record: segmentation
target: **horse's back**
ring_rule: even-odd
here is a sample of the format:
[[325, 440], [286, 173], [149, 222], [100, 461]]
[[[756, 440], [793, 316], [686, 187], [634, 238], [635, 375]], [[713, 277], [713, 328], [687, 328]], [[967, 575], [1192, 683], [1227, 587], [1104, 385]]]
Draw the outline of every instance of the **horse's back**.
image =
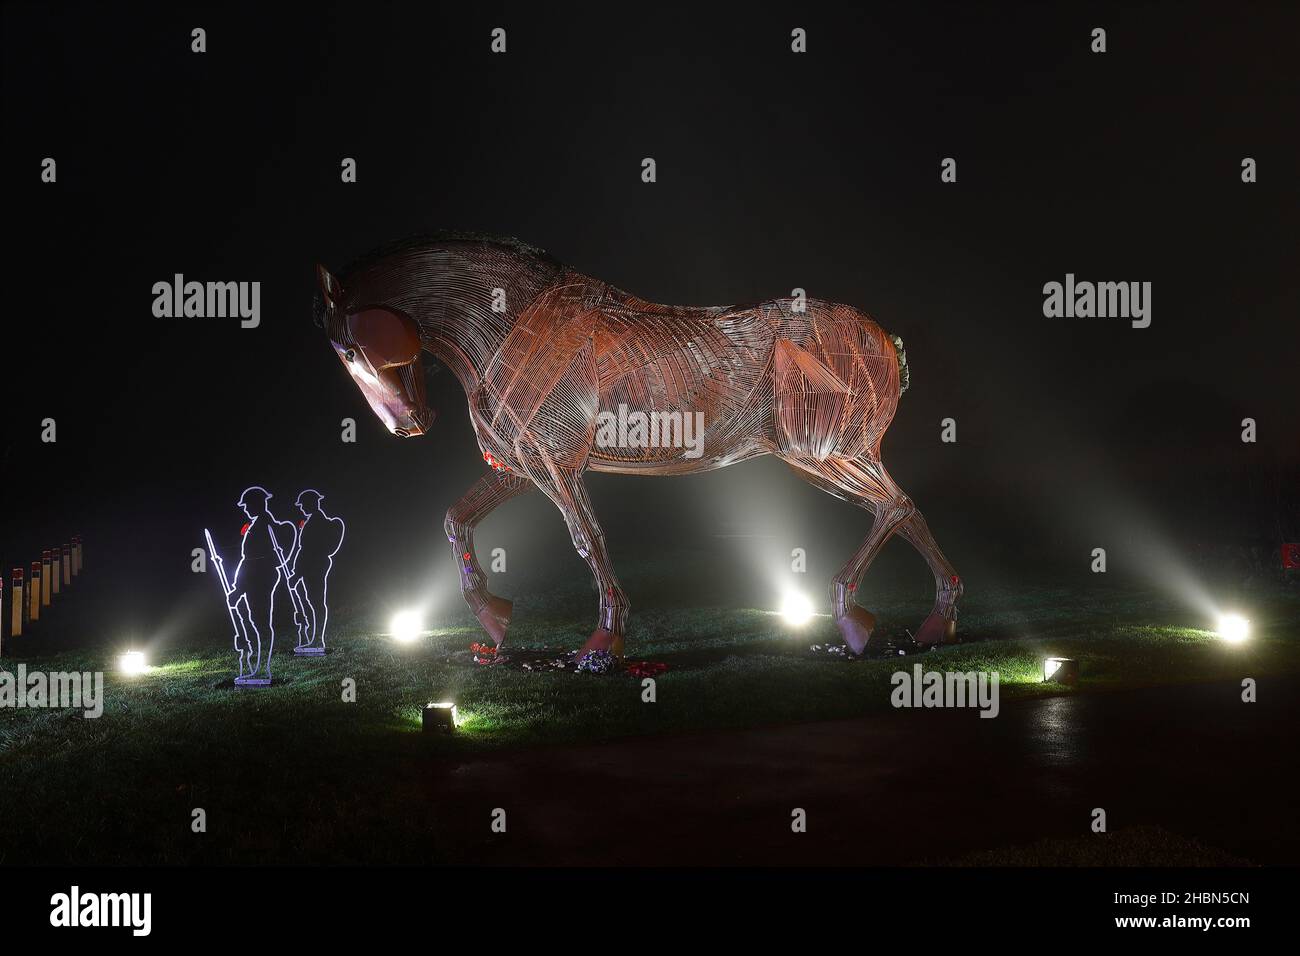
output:
[[[539, 391], [527, 404], [542, 412], [552, 383], [586, 341], [591, 346], [593, 412], [639, 411], [704, 416], [704, 453], [686, 460], [679, 448], [596, 448], [592, 452], [592, 466], [602, 470], [701, 470], [769, 452], [825, 458], [830, 455], [853, 458], [876, 449], [897, 405], [899, 373], [895, 352], [889, 338], [870, 317], [850, 306], [819, 300], [777, 299], [735, 306], [699, 307], [654, 304], [588, 277], [569, 273], [531, 307], [524, 324], [532, 327], [527, 359], [521, 354], [509, 363], [513, 397], [519, 397], [520, 382], [526, 380]], [[553, 357], [544, 373], [537, 365], [539, 348]]]

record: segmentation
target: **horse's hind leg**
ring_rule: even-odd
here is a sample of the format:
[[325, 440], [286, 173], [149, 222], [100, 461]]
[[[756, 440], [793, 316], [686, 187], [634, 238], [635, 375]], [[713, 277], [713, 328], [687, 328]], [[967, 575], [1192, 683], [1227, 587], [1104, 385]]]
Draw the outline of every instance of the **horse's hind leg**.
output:
[[821, 462], [810, 459], [786, 459], [805, 479], [829, 493], [873, 512], [876, 516], [871, 530], [859, 548], [832, 581], [833, 617], [847, 645], [857, 654], [866, 648], [876, 624], [876, 617], [856, 602], [855, 595], [863, 575], [883, 545], [915, 511], [913, 504], [893, 482], [878, 461], [863, 459], [852, 460], [831, 458]]
[[481, 520], [502, 503], [532, 488], [532, 482], [514, 475], [492, 472], [480, 479], [446, 514], [444, 528], [460, 571], [460, 589], [468, 605], [497, 645], [503, 642], [512, 615], [512, 602], [491, 594], [487, 588], [487, 578], [477, 560], [473, 545], [473, 529]]
[[931, 613], [922, 624], [915, 637], [918, 644], [953, 643], [956, 639], [956, 605], [964, 590], [962, 580], [936, 543], [921, 513], [916, 511], [900, 525], [897, 533], [914, 546], [927, 562], [935, 577], [936, 585], [936, 601]]

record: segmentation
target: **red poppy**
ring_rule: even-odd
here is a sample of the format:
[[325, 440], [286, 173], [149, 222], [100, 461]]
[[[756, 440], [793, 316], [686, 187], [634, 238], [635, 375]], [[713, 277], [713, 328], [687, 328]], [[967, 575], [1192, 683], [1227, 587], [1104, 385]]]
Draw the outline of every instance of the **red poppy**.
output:
[[631, 675], [639, 678], [652, 677], [664, 673], [670, 666], [663, 662], [633, 661], [626, 664], [626, 671]]

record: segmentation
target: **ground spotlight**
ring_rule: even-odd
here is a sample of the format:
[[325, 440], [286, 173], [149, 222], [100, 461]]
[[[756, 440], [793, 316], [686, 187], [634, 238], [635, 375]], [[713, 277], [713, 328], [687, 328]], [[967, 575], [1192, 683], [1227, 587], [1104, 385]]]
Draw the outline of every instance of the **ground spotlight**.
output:
[[144, 673], [148, 668], [144, 653], [140, 651], [130, 650], [121, 655], [119, 659], [119, 669], [122, 673], [130, 675]]
[[1239, 643], [1247, 639], [1250, 633], [1250, 621], [1242, 615], [1231, 613], [1219, 615], [1216, 631], [1219, 636], [1229, 643]]
[[798, 627], [805, 625], [813, 617], [814, 611], [810, 600], [802, 593], [795, 591], [788, 591], [783, 598], [780, 610], [780, 614], [788, 624]]
[[426, 732], [450, 733], [455, 730], [458, 722], [457, 706], [452, 702], [429, 702], [423, 712], [422, 719], [422, 729]]
[[420, 614], [415, 611], [407, 610], [395, 614], [390, 623], [390, 635], [397, 641], [401, 643], [410, 643], [416, 640], [421, 634], [423, 630], [423, 622]]
[[1043, 666], [1043, 682], [1049, 681], [1069, 685], [1077, 684], [1078, 677], [1078, 662], [1074, 659], [1055, 657], [1044, 659]]

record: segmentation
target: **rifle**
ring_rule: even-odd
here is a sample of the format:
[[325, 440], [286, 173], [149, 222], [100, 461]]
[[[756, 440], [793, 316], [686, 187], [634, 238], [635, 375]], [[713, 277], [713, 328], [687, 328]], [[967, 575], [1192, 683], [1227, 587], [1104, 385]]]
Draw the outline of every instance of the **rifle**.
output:
[[245, 664], [245, 648], [247, 644], [247, 635], [237, 611], [229, 604], [229, 596], [234, 590], [227, 577], [224, 567], [224, 562], [217, 552], [210, 532], [205, 527], [204, 532], [211, 560], [217, 571], [219, 581], [223, 589], [223, 597], [225, 601], [234, 631], [235, 645], [239, 655], [240, 663], [240, 674], [244, 674]]
[[273, 550], [278, 560], [280, 569], [284, 576], [285, 585], [290, 594], [294, 617], [294, 622], [298, 629], [298, 642], [300, 646], [303, 642], [303, 628], [307, 626], [310, 619], [302, 605], [302, 598], [292, 581], [293, 576], [288, 567], [287, 561], [275, 535], [274, 526], [275, 522], [273, 518], [268, 524], [267, 530], [270, 537]]

